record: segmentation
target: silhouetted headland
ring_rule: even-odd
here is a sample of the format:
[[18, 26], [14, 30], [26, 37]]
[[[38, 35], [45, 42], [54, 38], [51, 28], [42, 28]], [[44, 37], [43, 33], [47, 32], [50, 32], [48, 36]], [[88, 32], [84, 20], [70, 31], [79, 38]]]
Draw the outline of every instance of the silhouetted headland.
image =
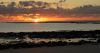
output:
[[[100, 24], [100, 21], [48, 21], [46, 22], [37, 22], [40, 23], [74, 23], [78, 24], [85, 23], [86, 24], [87, 23], [96, 24]], [[34, 22], [3, 22], [6, 23], [36, 23]]]

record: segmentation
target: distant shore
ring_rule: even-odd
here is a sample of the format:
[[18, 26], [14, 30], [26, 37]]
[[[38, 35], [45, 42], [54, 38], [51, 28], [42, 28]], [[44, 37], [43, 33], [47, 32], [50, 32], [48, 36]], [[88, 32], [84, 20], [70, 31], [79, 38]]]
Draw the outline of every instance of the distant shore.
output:
[[[78, 24], [85, 23], [98, 24], [100, 24], [100, 21], [88, 21], [84, 20], [86, 21], [82, 20], [84, 21], [53, 21], [41, 22], [37, 22], [40, 23], [74, 23]], [[34, 22], [1, 22], [4, 23], [36, 23]]]

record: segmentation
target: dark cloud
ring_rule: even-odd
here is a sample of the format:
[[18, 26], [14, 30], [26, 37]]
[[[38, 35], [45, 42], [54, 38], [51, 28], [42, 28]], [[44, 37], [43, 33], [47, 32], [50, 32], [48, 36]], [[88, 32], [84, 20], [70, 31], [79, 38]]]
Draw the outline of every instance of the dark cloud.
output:
[[[72, 14], [100, 14], [100, 6], [84, 5], [86, 6], [77, 7], [73, 9], [63, 9], [62, 7], [56, 8], [56, 9], [51, 7], [50, 5], [53, 5], [50, 3], [39, 1], [35, 2], [37, 1], [20, 1], [18, 5], [16, 2], [12, 2], [7, 5], [8, 6], [2, 5], [5, 3], [1, 2], [3, 3], [0, 3], [0, 14], [32, 14], [30, 13], [35, 14], [35, 13], [48, 14], [52, 14], [50, 15], [54, 14], [52, 15], [59, 15], [57, 14], [64, 16]], [[61, 0], [58, 2], [64, 2], [67, 0]], [[56, 5], [55, 7], [57, 7]]]

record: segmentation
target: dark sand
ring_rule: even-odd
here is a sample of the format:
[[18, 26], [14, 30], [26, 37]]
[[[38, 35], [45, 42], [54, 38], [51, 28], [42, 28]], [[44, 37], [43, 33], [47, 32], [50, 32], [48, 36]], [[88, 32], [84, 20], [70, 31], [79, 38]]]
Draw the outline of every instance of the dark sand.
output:
[[80, 46], [67, 46], [53, 47], [47, 47], [35, 48], [31, 48], [23, 49], [25, 48], [21, 49], [10, 49], [4, 50], [0, 50], [0, 53], [100, 53], [100, 45], [82, 45]]

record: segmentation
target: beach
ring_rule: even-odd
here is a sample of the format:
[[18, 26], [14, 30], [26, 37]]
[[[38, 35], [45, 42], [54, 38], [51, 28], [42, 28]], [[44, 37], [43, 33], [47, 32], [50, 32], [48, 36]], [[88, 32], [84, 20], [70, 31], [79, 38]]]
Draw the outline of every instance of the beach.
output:
[[100, 51], [100, 45], [83, 45], [75, 46], [71, 45], [69, 46], [65, 46], [51, 47], [41, 47], [33, 48], [29, 48], [23, 49], [25, 48], [21, 49], [10, 49], [4, 50], [0, 50], [0, 53], [99, 53]]

